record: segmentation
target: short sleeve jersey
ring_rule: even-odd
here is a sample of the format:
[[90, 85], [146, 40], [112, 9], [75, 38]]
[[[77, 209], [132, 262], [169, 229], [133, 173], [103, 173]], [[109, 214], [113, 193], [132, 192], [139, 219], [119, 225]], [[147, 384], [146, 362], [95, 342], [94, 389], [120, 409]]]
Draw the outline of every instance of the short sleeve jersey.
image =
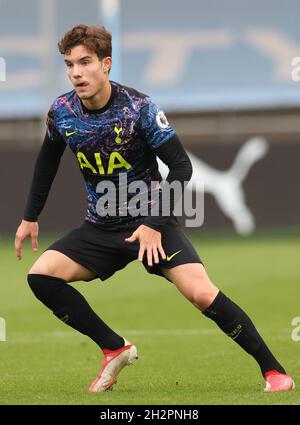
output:
[[[140, 219], [128, 213], [128, 203], [134, 194], [127, 193], [127, 202], [119, 202], [120, 198], [116, 196], [116, 215], [100, 215], [97, 206], [103, 193], [99, 189], [98, 183], [109, 181], [113, 183], [118, 195], [121, 188], [120, 183], [125, 185], [127, 190], [129, 184], [135, 181], [143, 181], [150, 191], [151, 181], [160, 181], [155, 149], [170, 139], [175, 133], [174, 129], [170, 126], [162, 110], [147, 96], [135, 90], [111, 81], [112, 93], [106, 106], [100, 110], [92, 111], [85, 108], [74, 90], [57, 98], [49, 111], [47, 123], [47, 132], [50, 140], [63, 139], [77, 158], [80, 169], [84, 177], [88, 198], [86, 221], [102, 225], [116, 225], [125, 224]], [[123, 180], [118, 179], [122, 173]]]

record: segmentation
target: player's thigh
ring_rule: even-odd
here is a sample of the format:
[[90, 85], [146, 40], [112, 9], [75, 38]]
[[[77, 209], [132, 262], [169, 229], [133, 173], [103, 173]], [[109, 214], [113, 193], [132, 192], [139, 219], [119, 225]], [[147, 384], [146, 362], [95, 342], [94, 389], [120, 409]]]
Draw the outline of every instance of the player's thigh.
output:
[[30, 270], [28, 274], [39, 274], [51, 276], [59, 278], [69, 282], [81, 280], [90, 280], [96, 277], [94, 272], [90, 271], [81, 265], [77, 263], [65, 255], [57, 251], [52, 250], [48, 250], [43, 253], [33, 265]]

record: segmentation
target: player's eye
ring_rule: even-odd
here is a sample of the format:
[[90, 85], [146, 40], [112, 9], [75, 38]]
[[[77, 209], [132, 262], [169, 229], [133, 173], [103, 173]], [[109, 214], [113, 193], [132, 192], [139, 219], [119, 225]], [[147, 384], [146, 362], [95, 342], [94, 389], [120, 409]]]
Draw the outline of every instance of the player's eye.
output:
[[69, 68], [70, 68], [74, 65], [71, 63], [66, 63], [66, 67]]

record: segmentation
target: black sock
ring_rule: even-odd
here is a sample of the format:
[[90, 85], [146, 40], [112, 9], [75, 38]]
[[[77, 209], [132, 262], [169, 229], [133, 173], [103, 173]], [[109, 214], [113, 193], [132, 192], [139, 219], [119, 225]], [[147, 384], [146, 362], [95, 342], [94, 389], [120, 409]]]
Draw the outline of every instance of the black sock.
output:
[[45, 305], [52, 310], [55, 315], [61, 320], [78, 331], [88, 336], [102, 349], [107, 349], [114, 350], [124, 346], [124, 341], [122, 337], [117, 334], [104, 323], [95, 313], [82, 295], [74, 288], [61, 279], [49, 276], [36, 274], [28, 274], [28, 282], [30, 287], [37, 298]]
[[220, 291], [212, 304], [203, 312], [203, 314], [213, 320], [219, 327], [225, 333], [241, 346], [244, 350], [255, 358], [261, 369], [263, 376], [267, 371], [276, 370], [281, 373], [286, 373], [282, 366], [278, 362], [268, 348], [260, 335], [251, 320], [244, 311], [221, 292]]

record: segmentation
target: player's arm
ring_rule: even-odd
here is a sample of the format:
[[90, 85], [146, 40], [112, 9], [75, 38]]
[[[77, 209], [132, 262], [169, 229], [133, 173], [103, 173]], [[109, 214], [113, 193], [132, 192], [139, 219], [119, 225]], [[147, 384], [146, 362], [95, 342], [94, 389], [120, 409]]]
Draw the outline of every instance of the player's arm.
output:
[[[175, 133], [171, 138], [155, 149], [156, 155], [169, 167], [169, 173], [165, 181], [170, 184], [175, 181], [180, 182], [183, 192], [184, 188], [191, 178], [193, 170], [191, 162], [178, 136]], [[170, 193], [170, 197], [163, 196], [164, 190], [164, 184], [162, 183], [162, 189], [159, 194], [159, 203], [160, 207], [158, 216], [148, 216], [143, 224], [155, 230], [159, 231], [167, 222], [181, 196], [181, 193], [171, 190]], [[167, 202], [170, 202], [170, 205], [163, 205]], [[168, 216], [165, 214], [169, 212]]]
[[[175, 132], [169, 124], [164, 114], [157, 105], [147, 98], [144, 105], [141, 110], [138, 130], [141, 135], [149, 146], [155, 153], [169, 168], [169, 172], [167, 180], [170, 184], [173, 180], [177, 180], [183, 183], [191, 179], [192, 169], [191, 163]], [[174, 197], [173, 190], [171, 193], [170, 206], [163, 206], [161, 202], [168, 198], [163, 196], [163, 188], [159, 195], [159, 216], [152, 217], [148, 216], [143, 225], [139, 226], [136, 230], [126, 241], [129, 242], [139, 241], [140, 247], [138, 257], [141, 262], [146, 252], [148, 265], [152, 267], [153, 261], [159, 264], [159, 253], [163, 259], [167, 258], [161, 243], [161, 235], [160, 231], [163, 225], [168, 221], [171, 214], [177, 201]], [[168, 211], [169, 215], [163, 215]]]
[[[174, 209], [176, 204], [180, 198], [180, 194], [170, 191], [170, 197], [163, 196], [164, 187], [162, 184], [162, 189], [159, 194], [159, 216], [148, 216], [143, 225], [139, 226], [137, 229], [127, 241], [128, 243], [139, 239], [140, 247], [138, 257], [141, 262], [146, 252], [148, 265], [152, 266], [153, 262], [159, 263], [159, 253], [163, 259], [167, 258], [161, 243], [161, 236], [160, 229], [165, 225]], [[191, 162], [176, 133], [167, 141], [155, 150], [156, 155], [169, 167], [169, 173], [166, 180], [170, 185], [174, 181], [179, 181], [182, 185], [182, 189], [192, 176], [192, 167]], [[168, 198], [171, 205], [163, 205], [163, 202], [168, 202]], [[167, 210], [170, 215], [163, 215]]]
[[23, 241], [27, 238], [31, 238], [33, 251], [37, 251], [38, 247], [38, 218], [45, 204], [52, 184], [57, 172], [61, 158], [65, 149], [66, 143], [58, 133], [50, 138], [49, 134], [47, 133], [40, 151], [37, 158], [30, 190], [28, 197], [23, 219], [16, 232], [15, 245], [16, 255], [20, 260], [22, 257], [22, 247]]

